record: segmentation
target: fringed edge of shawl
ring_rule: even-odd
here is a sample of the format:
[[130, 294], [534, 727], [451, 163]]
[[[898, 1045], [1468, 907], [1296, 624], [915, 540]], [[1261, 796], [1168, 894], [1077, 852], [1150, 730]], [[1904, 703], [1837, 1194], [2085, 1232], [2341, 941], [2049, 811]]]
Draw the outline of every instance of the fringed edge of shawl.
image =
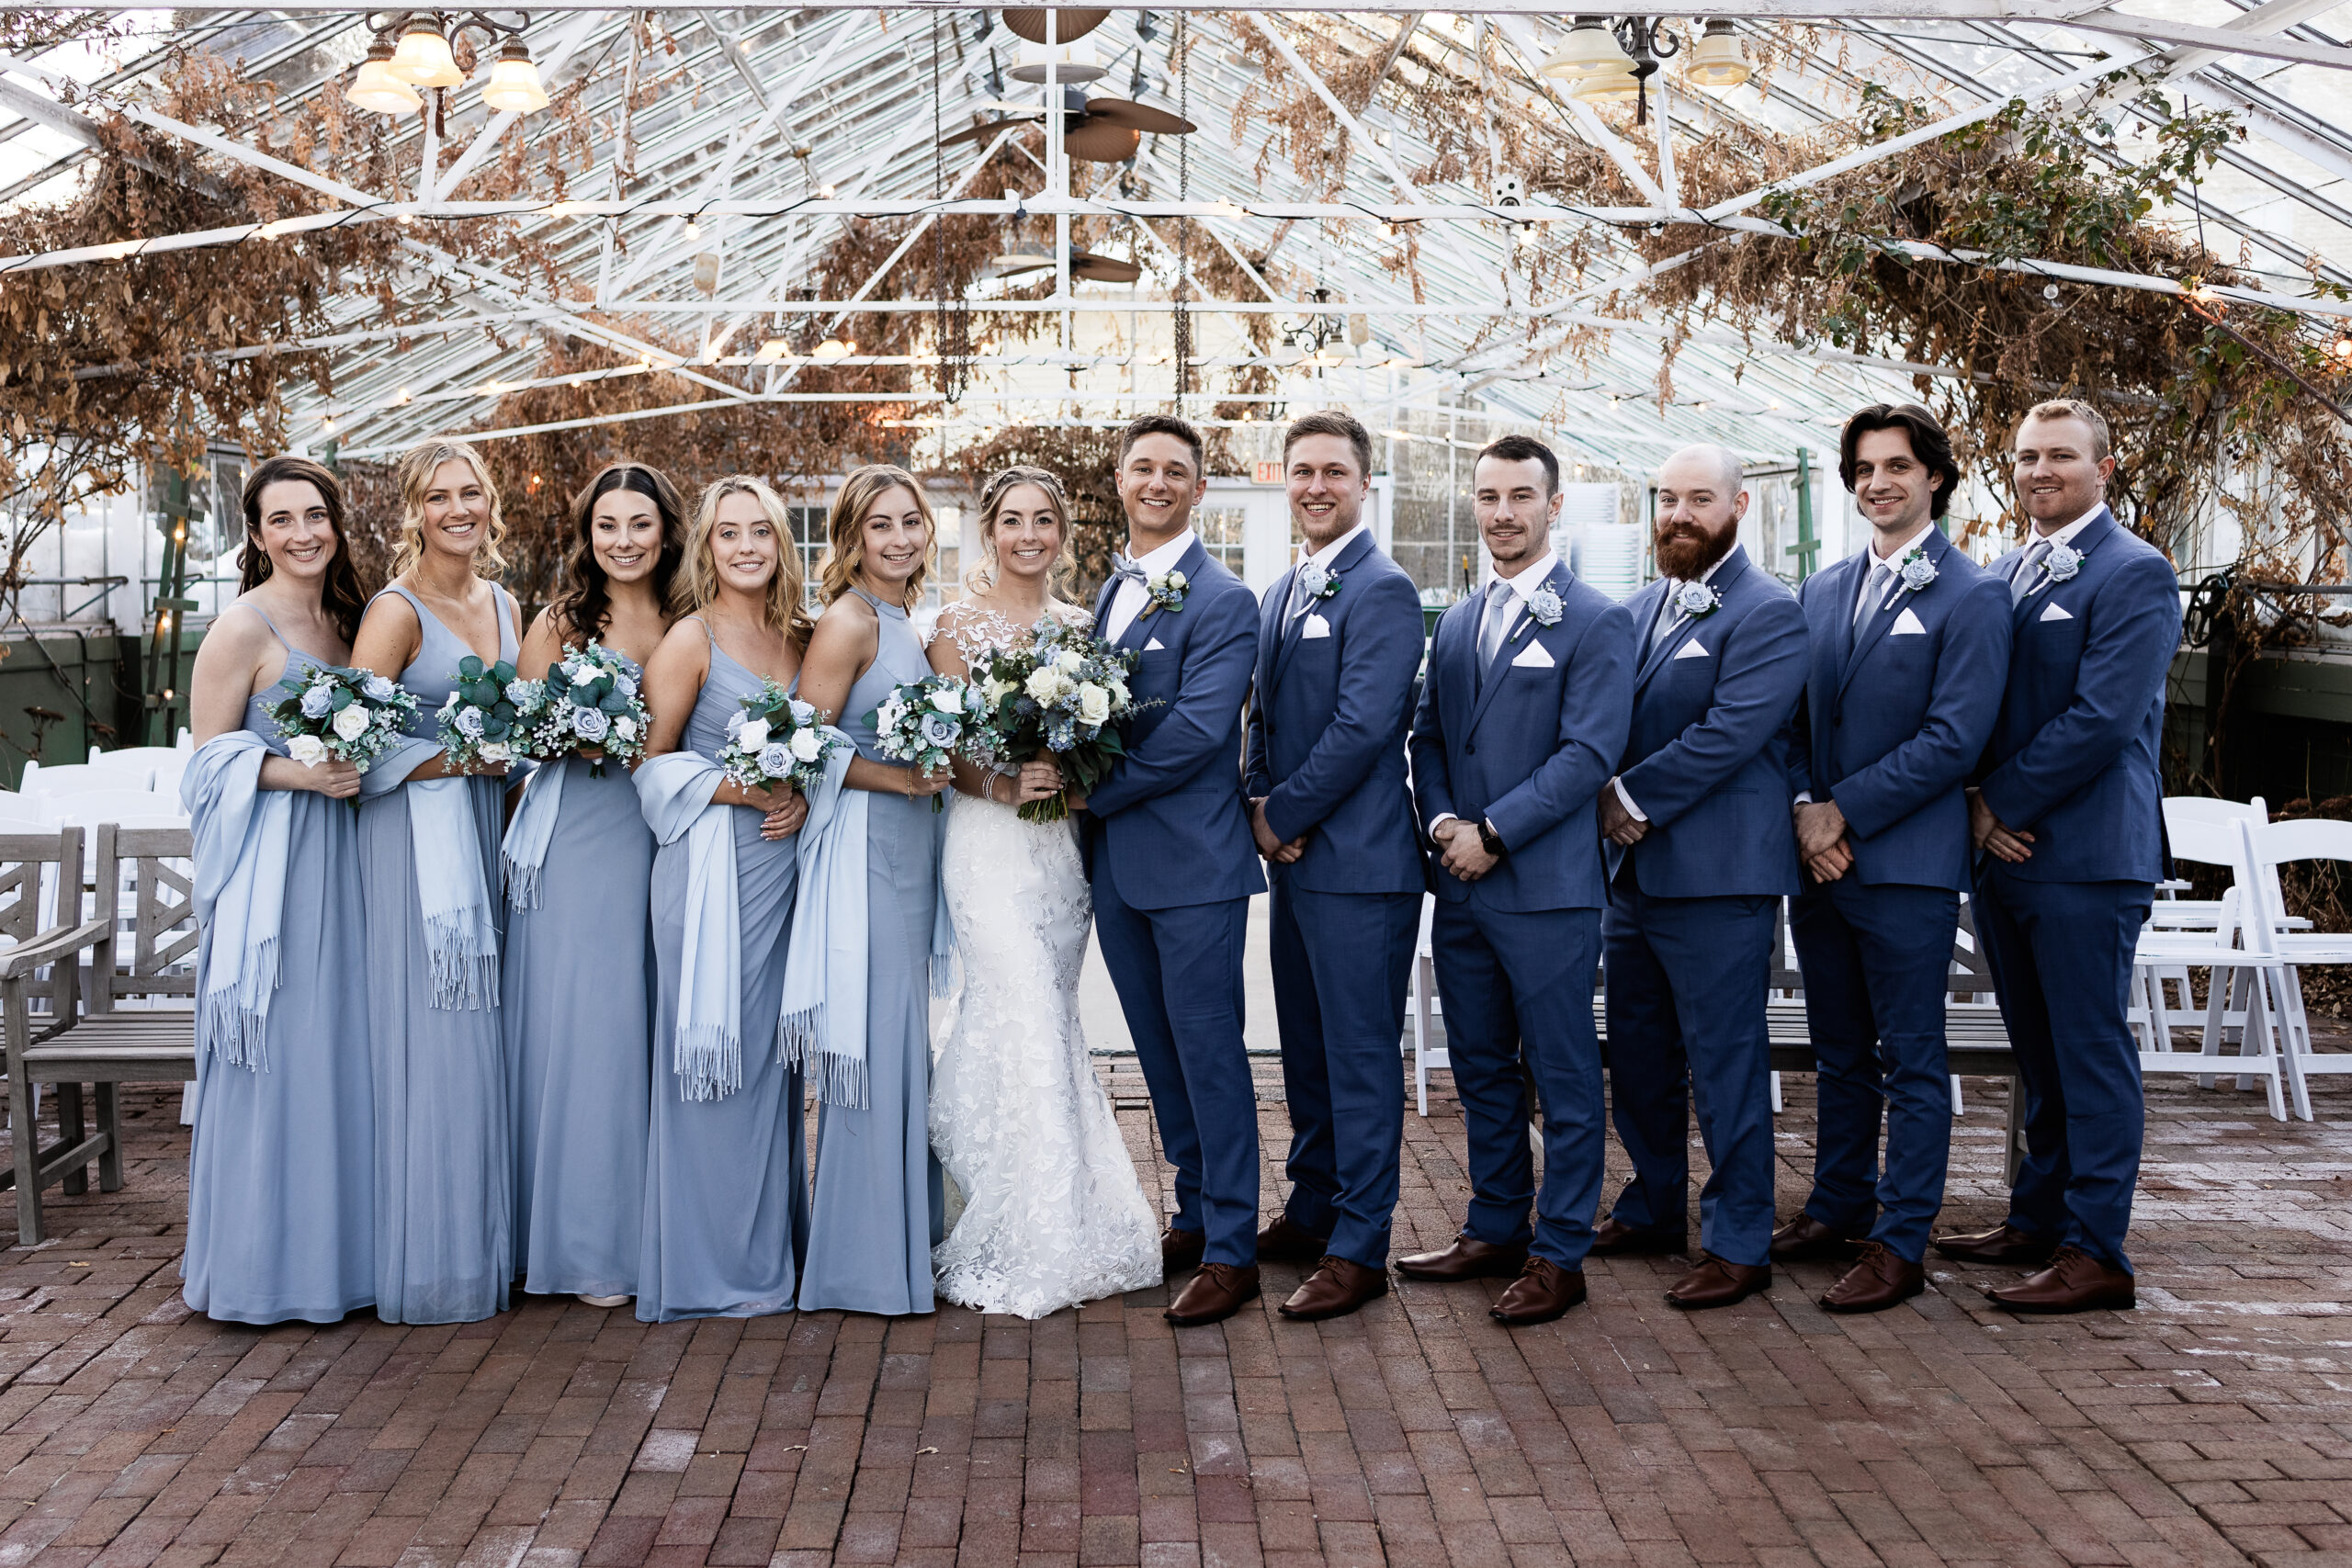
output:
[[502, 852], [507, 898], [511, 906], [517, 908], [537, 909], [541, 903], [541, 874], [544, 863], [524, 863]]
[[206, 995], [199, 1014], [204, 1049], [220, 1062], [252, 1071], [268, 1071], [266, 1041], [268, 1004], [281, 978], [278, 940], [274, 938], [248, 951], [237, 987]]
[[463, 951], [469, 939], [470, 918], [462, 911], [447, 916], [428, 917], [424, 921], [431, 975], [431, 1006], [439, 1010], [474, 1010], [497, 1007], [500, 988], [499, 958], [494, 947], [484, 954]]
[[781, 1065], [797, 1068], [806, 1066], [816, 1048], [823, 1028], [824, 1006], [820, 1001], [808, 1008], [786, 1014], [779, 1019], [777, 1059]]
[[673, 1036], [673, 1070], [680, 1082], [681, 1099], [688, 1102], [723, 1100], [742, 1088], [742, 1062], [740, 1038], [719, 1024], [703, 1024], [679, 1029]]
[[952, 950], [944, 953], [935, 953], [930, 955], [928, 968], [929, 990], [932, 998], [943, 999], [954, 995], [956, 980], [956, 954]]
[[805, 1068], [808, 1084], [820, 1101], [845, 1109], [862, 1111], [868, 1108], [868, 1065], [862, 1059], [821, 1049], [808, 1052]]

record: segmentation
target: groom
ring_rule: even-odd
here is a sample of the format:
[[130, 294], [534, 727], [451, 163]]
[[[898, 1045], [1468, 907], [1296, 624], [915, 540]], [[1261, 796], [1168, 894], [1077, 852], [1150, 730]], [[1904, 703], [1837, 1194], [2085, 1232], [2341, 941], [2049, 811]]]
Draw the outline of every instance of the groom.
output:
[[1217, 1323], [1260, 1294], [1256, 1224], [1260, 1176], [1255, 1096], [1243, 1040], [1243, 955], [1249, 897], [1264, 890], [1240, 785], [1241, 716], [1256, 655], [1256, 597], [1194, 537], [1189, 519], [1206, 489], [1202, 437], [1187, 422], [1167, 415], [1145, 415], [1122, 433], [1116, 483], [1128, 527], [1127, 547], [1097, 601], [1095, 634], [1140, 656], [1129, 685], [1140, 710], [1126, 738], [1126, 753], [1084, 801], [1084, 837], [1098, 940], [1140, 1059], [1167, 1156], [1176, 1168], [1177, 1212], [1161, 1239], [1169, 1269], [1201, 1267], [1164, 1314], [1179, 1326]]

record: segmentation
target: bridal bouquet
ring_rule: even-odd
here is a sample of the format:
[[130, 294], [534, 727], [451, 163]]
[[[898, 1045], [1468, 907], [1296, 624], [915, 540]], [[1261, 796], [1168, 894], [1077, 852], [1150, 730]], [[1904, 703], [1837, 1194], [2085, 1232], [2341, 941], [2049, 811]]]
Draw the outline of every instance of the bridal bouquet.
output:
[[460, 661], [450, 694], [437, 713], [438, 737], [451, 765], [461, 771], [500, 766], [522, 754], [522, 710], [515, 696], [530, 697], [527, 684], [519, 692], [514, 667], [503, 660], [489, 665], [470, 653]]
[[520, 711], [524, 754], [542, 760], [555, 760], [576, 754], [588, 758], [593, 776], [603, 777], [606, 759], [628, 765], [643, 755], [650, 722], [637, 679], [623, 658], [592, 638], [582, 651], [567, 645], [543, 681], [510, 681], [504, 692]]
[[[895, 686], [867, 718], [876, 730], [876, 749], [886, 757], [932, 773], [946, 767], [953, 754], [964, 747], [972, 718], [970, 692], [966, 682], [952, 676], [935, 674]], [[936, 794], [931, 798], [933, 811], [944, 808], [944, 797]]]
[[353, 762], [363, 773], [376, 759], [406, 738], [402, 726], [419, 707], [415, 697], [389, 678], [362, 670], [338, 667], [319, 667], [306, 675], [289, 674], [277, 688], [287, 694], [268, 709], [293, 761], [308, 766], [331, 759]]
[[827, 759], [849, 744], [839, 733], [828, 734], [814, 705], [792, 697], [780, 683], [764, 679], [759, 691], [741, 699], [742, 712], [729, 718], [729, 739], [715, 760], [727, 778], [746, 789], [762, 790], [786, 783], [806, 793], [823, 774]]
[[[1101, 782], [1125, 750], [1118, 726], [1138, 710], [1126, 683], [1137, 656], [1094, 637], [1077, 626], [1050, 617], [1038, 623], [1028, 647], [999, 649], [979, 661], [971, 671], [978, 712], [967, 757], [985, 767], [1048, 758], [1057, 762], [1070, 788], [1083, 795]], [[1032, 822], [1055, 822], [1068, 817], [1067, 793], [1021, 805], [1019, 817]]]

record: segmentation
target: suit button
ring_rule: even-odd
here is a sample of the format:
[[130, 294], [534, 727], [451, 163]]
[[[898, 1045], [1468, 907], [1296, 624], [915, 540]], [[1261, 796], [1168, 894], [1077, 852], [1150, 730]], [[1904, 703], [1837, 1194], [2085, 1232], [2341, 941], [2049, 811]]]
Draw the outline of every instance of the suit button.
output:
[[1475, 744], [1466, 744], [1464, 750], [1466, 754], [1475, 754], [1476, 749]]

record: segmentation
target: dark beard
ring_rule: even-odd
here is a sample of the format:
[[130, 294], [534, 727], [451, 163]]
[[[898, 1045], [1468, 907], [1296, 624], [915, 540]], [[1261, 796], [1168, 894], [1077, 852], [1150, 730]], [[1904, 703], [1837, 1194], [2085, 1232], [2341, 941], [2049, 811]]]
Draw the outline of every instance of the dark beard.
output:
[[1682, 581], [1695, 581], [1727, 554], [1737, 539], [1737, 526], [1736, 523], [1727, 525], [1720, 535], [1702, 534], [1687, 524], [1661, 529], [1654, 537], [1653, 555], [1659, 573]]

